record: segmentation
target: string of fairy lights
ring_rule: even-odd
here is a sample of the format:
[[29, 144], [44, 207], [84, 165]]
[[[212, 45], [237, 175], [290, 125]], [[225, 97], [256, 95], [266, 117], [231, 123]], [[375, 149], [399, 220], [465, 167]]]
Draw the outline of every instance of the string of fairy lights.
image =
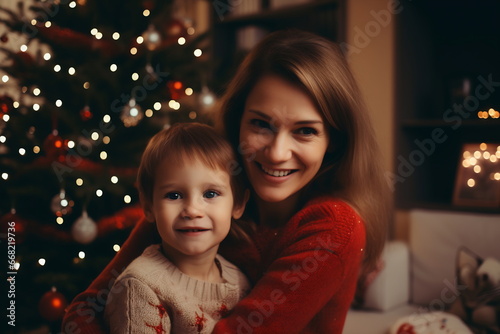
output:
[[[156, 101], [144, 111], [137, 101], [137, 97], [132, 93], [129, 102], [125, 103], [120, 114], [120, 118], [125, 127], [136, 126], [144, 117], [151, 118], [157, 112], [166, 110], [177, 111], [181, 109], [181, 101], [173, 98], [167, 101]], [[19, 110], [21, 115], [30, 112], [40, 112], [47, 101], [43, 99], [43, 93], [39, 87], [28, 87], [24, 86], [19, 91], [18, 96], [12, 100], [12, 108]], [[71, 234], [76, 241], [82, 244], [87, 244], [93, 241], [97, 235], [97, 225], [83, 208], [82, 215], [72, 225]], [[31, 152], [36, 155], [44, 154], [44, 147], [48, 142], [56, 149], [76, 149], [81, 143], [71, 139], [64, 139], [60, 137], [57, 128], [54, 128], [42, 147], [35, 144], [31, 147], [20, 147], [16, 149], [19, 156], [24, 156]], [[139, 55], [141, 51], [139, 46], [144, 45], [147, 53], [157, 49], [162, 44], [162, 36], [151, 23], [142, 34], [136, 37], [133, 44], [128, 51], [132, 57]], [[60, 192], [51, 199], [51, 209], [55, 216], [56, 224], [61, 225], [65, 223], [65, 216], [71, 212], [75, 204], [73, 200], [67, 196], [65, 189], [61, 186]], [[38, 55], [37, 61], [49, 62], [54, 60], [54, 56], [48, 46], [35, 44], [32, 48], [30, 43], [21, 41], [18, 50], [22, 53], [28, 54], [32, 52]], [[97, 131], [92, 131], [88, 139], [92, 143], [86, 143], [96, 147], [98, 142], [104, 144], [104, 148], [100, 149], [99, 158], [103, 161], [107, 160], [109, 156], [105, 148], [111, 141], [111, 137]], [[215, 102], [215, 96], [205, 84], [197, 95], [201, 107], [211, 107]], [[122, 39], [120, 32], [115, 31], [107, 35], [97, 27], [93, 27], [89, 32], [96, 40], [111, 39], [115, 41]], [[52, 67], [53, 72], [75, 76], [78, 72], [78, 68], [74, 66], [65, 67], [56, 63]], [[184, 86], [179, 80], [171, 83], [173, 90], [180, 91], [186, 96], [192, 96], [196, 93], [193, 88]], [[188, 25], [185, 30], [187, 36], [179, 36], [176, 43], [180, 46], [186, 45], [188, 38], [196, 33], [194, 27]], [[34, 26], [52, 27], [53, 23], [48, 19], [44, 22], [33, 19], [29, 22]], [[84, 105], [80, 113], [82, 119], [89, 118], [93, 116], [88, 105]], [[16, 86], [16, 80], [3, 73], [1, 77], [2, 83]], [[79, 6], [85, 6], [86, 0], [67, 2], [68, 7], [73, 9]], [[112, 62], [109, 66], [110, 73], [116, 73], [120, 71], [120, 65]], [[0, 130], [0, 146], [8, 144], [9, 138]], [[62, 108], [64, 104], [63, 97], [53, 101], [55, 108]], [[11, 117], [8, 112], [4, 112], [1, 118], [7, 127]], [[109, 113], [101, 117], [104, 124], [110, 124], [113, 120]], [[75, 180], [76, 187], [82, 187], [87, 183], [81, 176]], [[112, 184], [119, 184], [120, 178], [116, 175], [111, 175], [108, 181]], [[129, 205], [132, 201], [132, 194], [123, 194], [123, 202]], [[86, 255], [82, 249], [74, 259], [75, 263], [84, 259]], [[134, 72], [129, 75], [132, 81], [138, 81], [142, 78], [138, 72]], [[8, 181], [10, 176], [8, 171], [0, 171], [1, 180]], [[36, 126], [32, 124], [26, 134], [33, 137], [37, 130]], [[198, 48], [193, 51], [193, 58], [200, 58], [204, 52]], [[46, 265], [47, 259], [41, 256], [36, 263], [42, 267]], [[85, 81], [82, 85], [83, 90], [89, 90], [93, 82]], [[146, 74], [153, 74], [154, 70], [149, 62], [146, 66]], [[104, 195], [103, 189], [99, 188], [93, 193], [98, 198]], [[197, 111], [190, 111], [187, 116], [191, 119], [197, 119]], [[142, 15], [147, 18], [152, 14], [150, 9], [144, 9]], [[117, 253], [120, 249], [120, 245], [115, 244], [111, 247]], [[21, 265], [17, 260], [13, 268], [18, 271]], [[16, 214], [14, 207], [10, 213]]]

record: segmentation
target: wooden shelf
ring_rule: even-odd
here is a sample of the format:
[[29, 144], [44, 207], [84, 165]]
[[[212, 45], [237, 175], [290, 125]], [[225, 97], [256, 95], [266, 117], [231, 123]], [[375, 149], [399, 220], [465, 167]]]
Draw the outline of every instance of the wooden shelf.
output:
[[446, 127], [456, 127], [458, 123], [459, 127], [470, 128], [498, 128], [500, 133], [500, 119], [461, 119], [459, 123], [456, 121], [451, 122], [440, 119], [408, 119], [401, 121], [401, 126], [404, 128], [423, 128]]
[[500, 2], [476, 2], [472, 0], [455, 1], [451, 0], [407, 2], [402, 12], [395, 16], [396, 26], [396, 110], [400, 110], [395, 116], [395, 170], [400, 179], [395, 185], [395, 206], [400, 209], [422, 208], [440, 210], [488, 213], [500, 213], [500, 208], [454, 206], [452, 200], [462, 148], [465, 143], [500, 143], [500, 119], [478, 119], [475, 111], [470, 112], [469, 119], [458, 113], [448, 113], [449, 106], [462, 100], [472, 109], [487, 110], [490, 106], [496, 109], [500, 108], [500, 90], [488, 86], [487, 80], [499, 81], [500, 75], [500, 26], [495, 23], [495, 16], [500, 10]]
[[225, 16], [220, 22], [215, 23], [219, 25], [246, 25], [261, 22], [285, 19], [289, 19], [290, 17], [302, 15], [307, 12], [311, 12], [319, 10], [324, 10], [325, 8], [332, 9], [338, 8], [339, 4], [339, 0], [318, 0], [296, 5], [286, 6], [274, 9], [265, 9], [256, 13], [247, 14], [234, 16], [230, 15]]

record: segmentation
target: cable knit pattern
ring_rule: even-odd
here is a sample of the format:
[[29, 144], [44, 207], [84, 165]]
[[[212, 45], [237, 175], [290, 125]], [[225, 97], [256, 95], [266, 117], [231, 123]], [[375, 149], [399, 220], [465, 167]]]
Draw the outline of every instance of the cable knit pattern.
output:
[[[271, 228], [259, 225], [253, 237], [254, 244], [248, 245], [228, 243], [221, 245], [220, 252], [229, 261], [237, 265], [255, 284], [249, 295], [242, 299], [227, 316], [223, 318], [216, 324], [213, 333], [224, 334], [230, 333], [247, 334], [254, 333], [288, 333], [341, 334], [347, 312], [355, 292], [356, 283], [365, 245], [365, 232], [364, 225], [354, 210], [346, 202], [326, 197], [311, 200], [283, 227]], [[76, 297], [70, 306], [63, 325], [63, 330], [67, 333], [106, 333], [106, 328], [102, 321], [103, 317], [95, 303], [96, 298], [108, 285], [113, 278], [114, 273], [134, 259], [151, 242], [154, 229], [147, 222], [141, 222], [134, 230], [129, 238], [115, 258], [85, 292]]]
[[225, 283], [213, 283], [196, 279], [184, 274], [161, 253], [159, 244], [147, 247], [142, 255], [133, 261], [117, 279], [109, 295], [105, 311], [105, 316], [110, 326], [111, 333], [211, 333], [216, 322], [244, 296], [249, 288], [248, 280], [238, 269], [219, 255], [216, 256]]

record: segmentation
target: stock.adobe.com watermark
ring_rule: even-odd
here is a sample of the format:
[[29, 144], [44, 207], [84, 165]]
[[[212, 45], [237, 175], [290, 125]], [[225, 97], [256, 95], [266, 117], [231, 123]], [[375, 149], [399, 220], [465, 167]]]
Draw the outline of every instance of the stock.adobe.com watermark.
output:
[[17, 275], [16, 266], [16, 241], [15, 234], [16, 230], [14, 221], [9, 221], [7, 229], [7, 261], [8, 265], [7, 278], [7, 315], [7, 324], [10, 326], [15, 327], [16, 319], [16, 273]]

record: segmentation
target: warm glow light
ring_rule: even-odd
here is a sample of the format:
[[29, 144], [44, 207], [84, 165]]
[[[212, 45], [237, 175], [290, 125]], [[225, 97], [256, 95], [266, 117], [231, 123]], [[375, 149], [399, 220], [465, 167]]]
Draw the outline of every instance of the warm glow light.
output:
[[51, 23], [50, 21], [46, 21], [45, 23], [45, 27], [48, 28], [50, 28], [52, 24]]
[[34, 146], [33, 149], [33, 153], [37, 154], [40, 153], [41, 150], [39, 146]]
[[195, 29], [193, 27], [189, 27], [187, 28], [187, 32], [189, 35], [193, 35], [195, 33]]
[[474, 154], [474, 158], [479, 159], [480, 159], [482, 155], [481, 152], [477, 151], [475, 151]]
[[470, 179], [467, 181], [467, 185], [470, 187], [474, 187], [475, 185], [475, 181], [474, 179]]
[[112, 37], [114, 40], [118, 40], [120, 38], [120, 34], [118, 32], [114, 32], [112, 35]]
[[198, 114], [194, 111], [191, 111], [189, 114], [189, 118], [194, 120], [195, 118], [196, 120], [197, 115]]
[[40, 95], [41, 92], [39, 88], [35, 88], [33, 91], [33, 94], [36, 96]]
[[153, 111], [152, 109], [149, 109], [145, 110], [145, 116], [148, 117], [152, 117], [153, 115]]
[[184, 37], [180, 37], [178, 40], [178, 44], [180, 45], [184, 45], [186, 43], [186, 39]]
[[1, 176], [3, 180], [7, 180], [9, 176], [8, 173], [4, 172]]
[[95, 38], [99, 40], [103, 38], [103, 34], [101, 32], [97, 32], [95, 36]]
[[90, 84], [88, 81], [84, 83], [83, 86], [84, 89], [89, 89], [90, 88]]
[[2, 118], [4, 122], [8, 122], [10, 120], [10, 116], [8, 114], [4, 114]]
[[137, 81], [139, 78], [139, 74], [137, 73], [133, 73], [131, 77], [133, 81]]
[[143, 16], [148, 17], [150, 15], [150, 11], [147, 9], [146, 8], [143, 12]]
[[86, 254], [84, 253], [86, 252], [81, 251], [78, 253], [78, 257], [81, 259], [84, 259]]
[[60, 225], [62, 225], [64, 223], [64, 219], [61, 217], [57, 217], [56, 219], [56, 223]]
[[67, 147], [70, 148], [74, 148], [75, 146], [75, 142], [71, 140], [69, 140], [67, 144]]
[[98, 33], [98, 29], [96, 28], [92, 28], [90, 33], [92, 33], [90, 34], [94, 36]]
[[130, 49], [130, 53], [133, 55], [136, 55], [137, 53], [137, 48], [133, 47]]
[[142, 36], [138, 36], [136, 39], [136, 41], [138, 44], [142, 44], [144, 42], [144, 38]]
[[75, 182], [77, 185], [78, 186], [82, 186], [84, 182], [82, 178], [77, 178]]
[[202, 50], [200, 49], [195, 49], [193, 53], [195, 57], [200, 57], [202, 54]]
[[103, 139], [103, 143], [105, 144], [109, 144], [110, 142], [110, 137], [108, 136], [104, 136]]
[[477, 159], [475, 158], [470, 158], [469, 161], [470, 165], [476, 165], [477, 161]]
[[25, 52], [27, 51], [28, 47], [27, 46], [23, 44], [22, 46], [21, 44], [20, 51]]
[[490, 156], [490, 160], [493, 164], [494, 163], [498, 161], [498, 159], [496, 155], [492, 155]]
[[18, 151], [21, 156], [24, 156], [26, 154], [26, 150], [24, 148], [20, 148]]
[[117, 176], [112, 176], [111, 178], [111, 182], [114, 184], [118, 183], [118, 181], [119, 181]]
[[481, 171], [481, 167], [479, 165], [475, 165], [473, 169], [475, 173], [480, 173]]
[[114, 244], [116, 245], [113, 245], [113, 249], [116, 253], [117, 252], [120, 250], [120, 246], [118, 244]]
[[40, 110], [40, 105], [36, 103], [34, 104], [33, 105], [33, 110], [37, 111]]
[[97, 197], [101, 197], [103, 195], [103, 191], [101, 189], [97, 189], [96, 191], [96, 195]]
[[125, 195], [124, 198], [124, 202], [128, 204], [131, 202], [131, 196], [129, 195]]
[[106, 160], [107, 158], [107, 152], [103, 151], [102, 152], [101, 150], [100, 155], [101, 160]]
[[71, 67], [68, 69], [68, 73], [71, 75], [74, 75], [76, 72], [75, 68]]
[[500, 173], [498, 172], [494, 174], [494, 179], [498, 181], [500, 180]]
[[154, 110], [159, 111], [161, 108], [161, 103], [159, 102], [155, 102], [153, 106]]
[[9, 76], [7, 75], [3, 75], [2, 78], [2, 82], [6, 83], [7, 82], [9, 81]]
[[58, 100], [56, 100], [55, 104], [57, 107], [61, 107], [62, 106], [62, 102], [59, 98]]
[[490, 157], [490, 153], [488, 151], [484, 151], [486, 152], [483, 152], [483, 158], [485, 159], [489, 159]]
[[69, 4], [70, 9], [71, 8], [75, 8], [76, 6], [76, 2], [75, 1], [71, 1]]
[[107, 114], [103, 116], [103, 120], [105, 123], [109, 123], [111, 120], [111, 119], [110, 115]]
[[188, 88], [185, 89], [185, 93], [187, 96], [191, 96], [193, 93], [193, 89], [188, 87]]
[[40, 266], [44, 266], [46, 264], [46, 260], [44, 258], [40, 258], [38, 261], [38, 263]]
[[95, 141], [97, 141], [99, 138], [99, 133], [97, 132], [93, 132], [91, 135], [91, 139]]
[[481, 143], [480, 145], [480, 149], [483, 151], [485, 151], [487, 148], [487, 144], [485, 143]]
[[59, 72], [61, 70], [61, 66], [57, 64], [57, 65], [54, 66], [54, 70], [55, 72]]

